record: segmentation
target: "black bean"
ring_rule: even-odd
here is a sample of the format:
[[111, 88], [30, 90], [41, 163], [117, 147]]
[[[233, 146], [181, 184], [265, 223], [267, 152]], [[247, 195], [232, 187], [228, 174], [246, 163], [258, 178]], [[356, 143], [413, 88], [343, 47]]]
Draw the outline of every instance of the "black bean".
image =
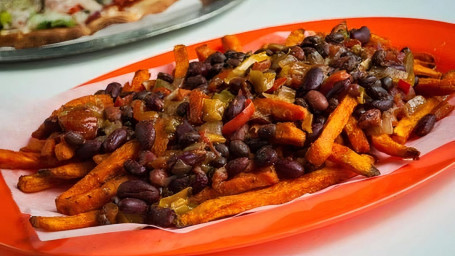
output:
[[152, 92], [145, 90], [143, 91], [141, 91], [135, 94], [133, 98], [134, 99], [145, 100], [146, 97], [152, 94]]
[[187, 73], [187, 77], [201, 75], [205, 76], [207, 73], [207, 67], [205, 63], [196, 61], [194, 62], [190, 62], [189, 65]]
[[365, 87], [369, 87], [373, 86], [378, 79], [376, 76], [372, 75], [368, 75], [368, 76], [360, 78], [358, 82], [361, 86]]
[[122, 199], [125, 198], [133, 198], [140, 199], [150, 204], [157, 202], [160, 198], [160, 193], [158, 189], [154, 186], [144, 181], [140, 180], [128, 180], [130, 181], [123, 182], [118, 188], [117, 192], [117, 196]]
[[180, 175], [186, 174], [190, 172], [192, 168], [192, 166], [185, 163], [183, 160], [179, 159], [178, 159], [173, 166], [171, 171], [173, 174]]
[[104, 140], [103, 147], [105, 151], [109, 153], [114, 151], [122, 145], [127, 141], [127, 132], [124, 128], [120, 128], [115, 130]]
[[433, 128], [435, 124], [436, 120], [436, 116], [433, 114], [428, 114], [421, 118], [414, 129], [414, 134], [421, 137], [427, 135]]
[[358, 120], [358, 124], [360, 128], [364, 129], [372, 127], [377, 126], [380, 124], [381, 120], [381, 111], [378, 109], [372, 109], [368, 110], [362, 114], [360, 116]]
[[172, 209], [168, 208], [164, 208], [156, 206], [150, 206], [150, 207], [147, 213], [147, 223], [150, 224], [162, 227], [169, 227], [173, 226], [176, 219], [177, 219], [177, 215], [176, 214]]
[[304, 98], [296, 98], [294, 104], [307, 108], [309, 107], [308, 103], [306, 102]]
[[179, 104], [176, 110], [176, 114], [182, 117], [186, 116], [187, 112], [189, 109], [189, 103], [187, 102], [183, 102]]
[[305, 96], [306, 101], [307, 101], [312, 108], [313, 109], [317, 111], [324, 111], [329, 106], [328, 102], [326, 98], [323, 94], [318, 91], [314, 90], [310, 90]]
[[341, 81], [336, 82], [332, 88], [327, 92], [325, 96], [327, 100], [333, 97], [344, 90], [345, 89], [347, 89], [351, 83], [350, 79], [346, 79]]
[[86, 140], [84, 144], [76, 150], [76, 153], [77, 157], [83, 160], [89, 159], [93, 156], [99, 153], [102, 143], [100, 140], [95, 139], [93, 140]]
[[216, 53], [211, 54], [205, 61], [213, 65], [215, 64], [224, 63], [225, 59], [226, 61], [226, 57], [223, 53], [219, 52], [214, 52]]
[[206, 156], [206, 151], [198, 150], [199, 151], [193, 150], [195, 151], [186, 151], [182, 153], [182, 154], [178, 156], [178, 159], [180, 159], [185, 163], [191, 166], [199, 165], [200, 164], [205, 160]]
[[135, 129], [135, 133], [136, 137], [140, 144], [141, 144], [142, 148], [147, 150], [151, 149], [154, 144], [155, 140], [155, 130], [154, 125], [152, 121], [141, 121], [136, 125]]
[[250, 163], [250, 160], [246, 157], [240, 157], [242, 158], [237, 158], [230, 161], [226, 164], [226, 169], [228, 173], [229, 177], [233, 177], [239, 173], [243, 172], [247, 168]]
[[276, 151], [270, 146], [264, 146], [256, 152], [255, 157], [254, 159], [257, 166], [262, 167], [269, 166], [273, 164], [278, 160], [278, 156]]
[[55, 117], [50, 117], [46, 119], [45, 120], [41, 126], [37, 131], [33, 133], [33, 137], [36, 138], [40, 139], [44, 139], [48, 138], [50, 134], [61, 131], [61, 128], [58, 121], [58, 119], [55, 115]]
[[302, 48], [306, 56], [306, 61], [311, 64], [322, 64], [324, 63], [324, 59], [321, 55], [316, 49], [309, 47], [305, 47], [303, 48]]
[[319, 67], [315, 67], [313, 68], [312, 68], [306, 73], [302, 87], [305, 90], [317, 90], [321, 85], [324, 79], [324, 75], [322, 71]]
[[178, 177], [171, 181], [171, 182], [169, 185], [169, 189], [174, 193], [176, 193], [190, 186], [190, 177], [188, 176], [181, 176], [183, 177]]
[[246, 100], [246, 97], [242, 95], [237, 95], [231, 102], [225, 112], [225, 117], [226, 121], [229, 121], [235, 117], [240, 113], [243, 111]]
[[216, 143], [215, 148], [221, 155], [222, 156], [226, 158], [229, 157], [229, 148], [224, 144], [217, 144]]
[[141, 215], [146, 213], [148, 208], [148, 205], [142, 200], [134, 198], [125, 198], [121, 200], [120, 199], [118, 206], [120, 211], [124, 213], [131, 214], [141, 214]]
[[245, 58], [246, 54], [242, 52], [238, 52], [233, 50], [229, 50], [225, 52], [225, 53], [226, 58], [232, 58], [242, 60]]
[[309, 133], [307, 137], [307, 140], [309, 143], [314, 141], [318, 138], [321, 133], [323, 129], [324, 125], [323, 123], [313, 123], [312, 126], [312, 133]]
[[120, 107], [121, 113], [121, 118], [123, 122], [132, 122], [134, 120], [133, 115], [133, 110], [131, 106], [127, 105]]
[[169, 83], [173, 83], [174, 79], [174, 77], [170, 74], [162, 72], [159, 72], [157, 76], [157, 78], [165, 81]]
[[258, 131], [258, 135], [260, 138], [267, 139], [271, 139], [275, 137], [276, 129], [276, 125], [274, 124], [267, 124], [269, 125], [264, 125], [259, 128]]
[[231, 67], [236, 67], [240, 65], [241, 64], [241, 60], [233, 58], [229, 58], [228, 60], [227, 58], [226, 64], [230, 66]]
[[305, 53], [301, 47], [297, 46], [294, 46], [290, 48], [290, 54], [297, 58], [300, 61], [304, 61], [305, 59]]
[[345, 39], [344, 35], [343, 34], [339, 32], [335, 32], [330, 34], [325, 38], [326, 42], [337, 44], [338, 44], [342, 43]]
[[306, 36], [302, 43], [302, 47], [311, 47], [315, 48], [315, 45], [323, 43], [321, 37], [317, 36], [308, 36], [307, 38]]
[[380, 79], [381, 83], [381, 84], [384, 89], [388, 91], [390, 91], [390, 90], [393, 86], [393, 81], [391, 77], [387, 76]]
[[359, 56], [355, 55], [347, 55], [345, 56], [340, 56], [340, 58], [334, 59], [330, 64], [330, 66], [335, 68], [342, 69], [343, 69], [349, 72], [355, 70], [360, 63], [362, 59]]
[[371, 106], [378, 109], [382, 111], [386, 111], [391, 108], [392, 108], [394, 103], [393, 100], [386, 99], [384, 100], [375, 100], [371, 102]]
[[347, 89], [347, 92], [350, 96], [355, 97], [361, 96], [360, 95], [360, 86], [357, 84], [350, 84]]
[[79, 133], [74, 131], [67, 131], [64, 136], [64, 140], [69, 144], [75, 146], [79, 146], [83, 144], [84, 144], [85, 140], [83, 136]]
[[365, 26], [363, 26], [359, 29], [352, 29], [350, 32], [350, 36], [351, 38], [359, 40], [362, 44], [365, 44], [369, 42], [371, 35], [369, 28]]
[[214, 64], [211, 64], [208, 68], [208, 72], [207, 76], [210, 77], [212, 77], [216, 75], [221, 72], [222, 68], [223, 70], [224, 63], [218, 63]]
[[363, 105], [357, 105], [359, 106], [355, 106], [357, 107], [355, 108], [353, 113], [354, 117], [358, 118], [365, 112], [366, 112], [365, 106]]
[[229, 147], [230, 155], [234, 157], [246, 157], [249, 155], [250, 151], [250, 150], [247, 144], [240, 140], [233, 140], [232, 142], [231, 140]]
[[125, 161], [123, 165], [125, 170], [129, 173], [133, 174], [134, 175], [144, 175], [147, 171], [145, 167], [136, 161], [132, 159], [129, 159]]
[[192, 144], [198, 142], [200, 138], [200, 134], [198, 132], [194, 131], [192, 131], [184, 134], [178, 137], [178, 142], [183, 146], [187, 146]]
[[211, 161], [210, 165], [211, 165], [216, 168], [220, 168], [226, 165], [227, 161], [228, 160], [224, 157], [221, 156], [217, 157], [212, 161]]
[[302, 165], [299, 162], [287, 159], [279, 159], [275, 164], [275, 168], [279, 176], [285, 178], [290, 178], [290, 179], [299, 177], [303, 175], [304, 173], [304, 169]]
[[265, 140], [258, 138], [249, 138], [245, 140], [245, 143], [249, 146], [250, 150], [250, 151], [255, 152], [261, 148], [269, 144], [269, 142]]
[[372, 61], [373, 65], [381, 67], [385, 67], [386, 65], [386, 60], [385, 62], [386, 56], [386, 52], [384, 50], [380, 49], [375, 52], [372, 57]]
[[164, 107], [164, 100], [159, 97], [159, 96], [155, 94], [151, 94], [147, 96], [146, 96], [144, 100], [146, 104], [146, 106], [150, 109], [148, 110], [157, 111], [162, 111]]
[[191, 185], [192, 189], [192, 193], [195, 194], [199, 193], [201, 191], [209, 184], [209, 180], [205, 172], [203, 172], [199, 167], [194, 169], [199, 169], [199, 171], [196, 171], [196, 173], [194, 177], [194, 179]]
[[195, 76], [187, 77], [185, 80], [183, 85], [185, 88], [194, 89], [202, 85], [207, 85], [207, 81], [205, 77], [201, 75], [197, 75]]
[[330, 113], [334, 111], [339, 104], [339, 100], [335, 97], [332, 97], [328, 102], [329, 105], [327, 109], [326, 108], [326, 112]]
[[387, 91], [383, 88], [381, 87], [374, 86], [370, 87], [367, 87], [366, 90], [367, 94], [372, 98], [378, 100], [383, 100], [391, 98], [391, 97]]
[[123, 86], [119, 83], [117, 82], [113, 82], [108, 84], [105, 90], [105, 93], [109, 95], [114, 99], [118, 97], [121, 91], [122, 87]]

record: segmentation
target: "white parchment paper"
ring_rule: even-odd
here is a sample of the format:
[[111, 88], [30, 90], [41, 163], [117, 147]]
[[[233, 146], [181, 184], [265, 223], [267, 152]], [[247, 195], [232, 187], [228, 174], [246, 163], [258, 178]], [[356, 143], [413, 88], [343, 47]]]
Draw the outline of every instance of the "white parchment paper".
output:
[[[134, 72], [70, 90], [44, 102], [35, 102], [21, 109], [10, 111], [10, 114], [3, 117], [3, 131], [0, 147], [15, 150], [27, 144], [30, 135], [52, 111], [68, 101], [77, 97], [92, 94], [98, 90], [103, 89], [111, 82], [115, 81], [123, 84], [133, 78]], [[54, 199], [67, 188], [52, 189], [30, 194], [26, 194], [18, 190], [16, 186], [18, 179], [21, 175], [32, 173], [31, 171], [11, 170], [1, 170], [3, 177], [12, 194], [13, 198], [22, 213], [26, 214], [44, 216], [59, 216], [56, 210]], [[436, 124], [432, 132], [424, 137], [409, 142], [408, 145], [415, 147], [421, 152], [421, 156], [435, 149], [455, 140], [455, 113], [453, 113]], [[117, 224], [111, 225], [56, 232], [45, 232], [36, 230], [40, 240], [44, 241], [95, 234], [140, 229], [147, 225], [141, 224]], [[409, 163], [409, 160], [402, 160], [377, 152], [382, 162], [376, 165], [381, 172], [381, 175], [386, 175]], [[290, 32], [277, 32], [261, 38], [245, 46], [245, 50], [257, 49], [264, 42], [282, 42]], [[164, 229], [170, 232], [185, 233], [224, 221], [228, 218], [180, 229]], [[160, 71], [171, 72], [174, 67], [173, 63], [149, 70], [153, 79]], [[360, 181], [364, 178], [356, 177], [348, 181], [320, 191], [314, 194], [322, 193], [334, 187], [341, 186], [347, 183]], [[245, 212], [246, 213], [261, 211], [277, 207], [281, 207], [294, 201], [278, 206], [274, 205], [261, 207]], [[313, 195], [308, 194], [294, 200], [305, 200]], [[20, 125], [15, 125], [18, 116], [23, 117]]]

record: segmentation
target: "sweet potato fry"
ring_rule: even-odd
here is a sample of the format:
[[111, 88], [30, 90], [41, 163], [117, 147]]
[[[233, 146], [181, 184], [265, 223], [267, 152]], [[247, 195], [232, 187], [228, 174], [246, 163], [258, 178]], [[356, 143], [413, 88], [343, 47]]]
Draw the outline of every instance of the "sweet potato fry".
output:
[[320, 190], [343, 181], [354, 176], [354, 173], [346, 169], [328, 168], [327, 167], [307, 174], [292, 180], [283, 180], [274, 185], [267, 188], [247, 192], [235, 195], [225, 196], [210, 200], [204, 202], [192, 210], [179, 216], [177, 225], [181, 227], [203, 223], [220, 218], [237, 214], [260, 206], [278, 204], [284, 203], [292, 200], [306, 193], [313, 193]]
[[175, 70], [174, 77], [178, 79], [181, 79], [185, 77], [189, 66], [189, 60], [186, 46], [184, 45], [176, 45], [173, 51], [176, 64]]
[[199, 60], [199, 61], [203, 62], [204, 61], [212, 54], [216, 52], [216, 51], [207, 46], [207, 44], [203, 44], [203, 45], [196, 47], [195, 51], [196, 51], [197, 56]]
[[56, 187], [62, 185], [67, 184], [70, 182], [67, 180], [63, 180], [57, 179], [49, 175], [49, 174], [37, 172], [33, 174], [20, 176], [19, 180], [17, 185], [18, 189], [25, 193], [31, 193], [41, 191], [50, 188]]
[[446, 78], [442, 79], [430, 78], [421, 78], [415, 88], [416, 92], [423, 95], [428, 96], [441, 96], [451, 94], [455, 92], [455, 78]]
[[432, 78], [440, 79], [442, 77], [442, 73], [430, 68], [423, 66], [419, 64], [414, 64], [414, 74], [418, 76], [424, 76]]
[[340, 144], [334, 143], [332, 147], [332, 153], [329, 158], [329, 160], [348, 168], [357, 173], [364, 176], [369, 177], [380, 175], [380, 171], [373, 165], [370, 158], [366, 156], [360, 155], [355, 152], [349, 148]]
[[422, 60], [414, 59], [414, 66], [418, 65], [428, 68], [432, 69], [436, 67], [435, 63], [434, 62], [430, 62]]
[[330, 156], [333, 143], [336, 138], [342, 131], [357, 104], [357, 100], [349, 95], [346, 95], [334, 111], [330, 114], [326, 124], [321, 134], [317, 140], [311, 145], [306, 155], [309, 162], [317, 166], [319, 166]]
[[55, 138], [49, 138], [47, 139], [46, 139], [44, 144], [41, 150], [41, 156], [44, 157], [54, 157], [55, 155], [55, 150], [56, 142]]
[[99, 211], [98, 210], [94, 211], [86, 212], [76, 215], [72, 216], [45, 217], [39, 216], [32, 216], [29, 220], [32, 226], [36, 228], [42, 229], [46, 231], [59, 231], [75, 229], [89, 227], [97, 225], [97, 219]]
[[277, 120], [282, 121], [294, 121], [303, 120], [308, 114], [308, 110], [301, 106], [286, 102], [281, 100], [268, 98], [258, 98], [254, 100], [254, 105], [257, 110], [266, 115], [270, 115]]
[[73, 196], [82, 194], [99, 187], [109, 179], [122, 173], [123, 169], [122, 167], [124, 162], [129, 159], [136, 157], [139, 151], [140, 147], [139, 143], [136, 141], [131, 141], [126, 143], [122, 146], [113, 152], [106, 160], [102, 162], [89, 172], [88, 174], [69, 189], [56, 198], [56, 202], [57, 210], [62, 213], [66, 212], [67, 210], [65, 206], [68, 200], [67, 199]]
[[165, 128], [167, 124], [166, 120], [164, 118], [160, 118], [155, 125], [155, 127], [156, 135], [154, 144], [152, 148], [152, 152], [157, 156], [162, 156], [166, 150], [169, 140], [168, 134], [165, 129]]
[[394, 129], [394, 132], [391, 138], [401, 144], [403, 144], [407, 141], [411, 134], [414, 128], [417, 124], [420, 119], [426, 115], [432, 112], [433, 109], [438, 105], [440, 101], [434, 97], [428, 99], [423, 105], [422, 105], [411, 115], [407, 117], [402, 118]]
[[41, 140], [36, 138], [31, 137], [27, 145], [21, 148], [20, 151], [25, 152], [41, 152], [42, 149], [45, 143], [45, 140]]
[[95, 166], [95, 164], [91, 161], [87, 161], [85, 162], [81, 162], [71, 163], [64, 165], [48, 169], [42, 169], [37, 172], [40, 173], [40, 174], [54, 178], [61, 179], [75, 179], [83, 177], [92, 170]]
[[372, 145], [378, 150], [392, 156], [395, 156], [403, 158], [411, 158], [415, 160], [420, 158], [419, 157], [420, 153], [417, 149], [412, 147], [408, 147], [397, 142], [392, 139], [389, 135], [385, 134], [380, 134], [382, 135], [372, 135], [371, 137]]
[[112, 153], [107, 153], [103, 154], [98, 154], [93, 156], [92, 159], [97, 165], [101, 163], [103, 161], [107, 159], [111, 154]]
[[370, 146], [365, 134], [362, 129], [358, 127], [357, 120], [352, 116], [350, 116], [348, 121], [345, 127], [344, 126], [344, 130], [353, 149], [358, 153], [366, 153], [370, 151]]
[[4, 149], [0, 149], [0, 168], [7, 169], [31, 169], [48, 168], [57, 166], [63, 163], [58, 161], [54, 158], [43, 158], [40, 153], [30, 152], [18, 152]]
[[242, 50], [242, 46], [237, 36], [233, 35], [226, 35], [221, 38], [222, 44], [224, 51], [233, 50], [239, 52], [243, 51]]
[[185, 99], [185, 97], [191, 93], [191, 90], [188, 90], [179, 88], [177, 92], [177, 96], [176, 94], [175, 99], [177, 101], [181, 101]]
[[145, 89], [144, 85], [142, 83], [150, 79], [150, 74], [148, 70], [144, 69], [143, 69], [135, 72], [134, 76], [131, 83], [126, 83], [123, 87], [122, 91], [125, 92], [130, 92], [132, 91], [137, 92], [141, 91]]
[[64, 207], [60, 209], [62, 213], [69, 215], [73, 215], [101, 208], [102, 206], [110, 201], [112, 197], [116, 195], [118, 187], [124, 182], [128, 180], [128, 176], [119, 176], [111, 179], [107, 181], [100, 187], [91, 190], [87, 192], [82, 194], [76, 195], [67, 199]]
[[190, 94], [189, 95], [189, 102], [190, 106], [189, 113], [189, 117], [188, 119], [190, 123], [195, 124], [202, 124], [203, 122], [202, 118], [203, 116], [203, 103], [204, 99], [209, 97], [206, 94], [199, 90], [192, 90]]
[[437, 106], [433, 109], [432, 113], [436, 116], [436, 120], [438, 121], [449, 115], [455, 108], [455, 106], [450, 104], [447, 100], [445, 100], [442, 102]]
[[[242, 193], [247, 191], [272, 185], [280, 182], [273, 166], [269, 166], [261, 169], [256, 172], [245, 173], [241, 173], [229, 180], [217, 182], [215, 180], [215, 176], [213, 179], [212, 187], [207, 187], [203, 190], [197, 194], [189, 198], [190, 202], [195, 204], [199, 204], [207, 200], [219, 197], [224, 196]], [[226, 172], [225, 168], [220, 168], [215, 172]], [[214, 176], [218, 174], [215, 173]], [[227, 179], [227, 173], [226, 176]]]
[[57, 159], [57, 160], [62, 161], [71, 159], [75, 154], [75, 149], [65, 142], [65, 140], [61, 140], [56, 146], [55, 144], [55, 155]]
[[285, 44], [287, 46], [293, 46], [298, 45], [304, 40], [305, 36], [305, 30], [303, 29], [298, 29], [293, 31], [292, 31], [286, 39]]
[[52, 116], [56, 116], [66, 109], [72, 108], [77, 106], [88, 105], [94, 106], [102, 109], [113, 106], [114, 103], [112, 97], [109, 95], [103, 94], [100, 94], [96, 95], [89, 95], [80, 97], [72, 100], [68, 102], [63, 105], [58, 109], [54, 111], [53, 110]]
[[275, 139], [273, 140], [277, 143], [281, 144], [285, 144], [297, 146], [303, 146], [305, 142], [306, 136], [305, 132], [295, 126], [295, 124], [291, 122], [287, 122], [283, 123], [277, 123], [276, 128]]

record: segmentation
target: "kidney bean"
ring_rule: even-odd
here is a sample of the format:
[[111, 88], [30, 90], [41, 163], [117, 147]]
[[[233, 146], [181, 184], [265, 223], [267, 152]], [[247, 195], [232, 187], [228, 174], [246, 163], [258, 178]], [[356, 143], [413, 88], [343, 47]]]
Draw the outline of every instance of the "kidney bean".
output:
[[352, 29], [350, 32], [350, 36], [351, 38], [359, 40], [362, 44], [365, 44], [369, 42], [371, 35], [369, 28], [365, 26], [363, 26], [359, 29]]
[[83, 136], [80, 133], [72, 131], [67, 131], [69, 132], [66, 132], [63, 138], [64, 138], [65, 142], [66, 142], [71, 145], [75, 146], [79, 146], [83, 144], [84, 144], [85, 140]]
[[76, 152], [77, 157], [83, 160], [89, 159], [95, 155], [98, 154], [102, 145], [102, 143], [100, 140], [94, 139], [96, 140], [86, 140], [84, 144], [77, 149]]
[[179, 104], [176, 110], [176, 114], [182, 117], [186, 116], [187, 112], [189, 108], [189, 103], [187, 102], [183, 102]]
[[322, 71], [319, 67], [313, 67], [306, 73], [303, 84], [302, 83], [302, 88], [306, 90], [317, 90], [321, 85], [324, 79], [324, 75]]
[[319, 111], [324, 111], [329, 106], [328, 102], [326, 98], [323, 94], [318, 91], [314, 90], [310, 90], [305, 96], [305, 98], [306, 100], [313, 109]]
[[200, 150], [195, 150], [191, 151], [186, 151], [182, 154], [178, 156], [178, 159], [180, 159], [185, 163], [191, 166], [194, 166], [200, 164], [205, 160], [206, 156], [206, 151]]
[[377, 126], [380, 124], [381, 120], [381, 111], [378, 109], [372, 109], [368, 110], [359, 116], [358, 123], [359, 127], [363, 129], [371, 127]]
[[351, 83], [350, 79], [346, 79], [341, 81], [336, 82], [332, 88], [327, 92], [325, 96], [327, 100], [333, 97], [342, 91], [346, 88], [348, 88], [348, 87]]
[[127, 141], [127, 132], [124, 128], [120, 128], [115, 130], [106, 138], [106, 139], [103, 144], [103, 149], [104, 147], [105, 152], [113, 152]]
[[174, 77], [170, 74], [162, 72], [159, 72], [157, 76], [157, 78], [165, 81], [169, 83], [173, 83], [174, 79]]
[[290, 48], [290, 54], [297, 58], [300, 61], [304, 61], [305, 59], [305, 54], [302, 48], [298, 46], [294, 46]]
[[373, 87], [367, 87], [366, 90], [367, 94], [374, 99], [379, 100], [383, 100], [391, 98], [391, 97], [387, 91], [384, 88], [376, 86], [371, 86]]
[[256, 152], [254, 160], [255, 160], [255, 164], [260, 167], [262, 167], [269, 166], [273, 164], [278, 160], [278, 156], [276, 151], [270, 146], [264, 146]]
[[304, 173], [304, 169], [302, 165], [299, 162], [287, 159], [279, 159], [275, 164], [275, 168], [279, 176], [283, 177], [284, 178], [290, 178], [290, 179], [299, 177], [303, 175]]
[[210, 63], [212, 65], [220, 63], [224, 63], [225, 59], [226, 61], [226, 56], [222, 53], [217, 51], [209, 56], [208, 57], [205, 61], [206, 62]]
[[150, 224], [162, 227], [169, 227], [173, 226], [175, 221], [177, 218], [177, 216], [173, 209], [168, 208], [164, 208], [156, 206], [150, 206], [150, 207], [147, 213], [147, 223]]
[[221, 155], [222, 156], [226, 158], [229, 157], [229, 148], [224, 144], [219, 143], [221, 144], [217, 144], [216, 143], [215, 148]]
[[205, 77], [201, 75], [197, 75], [195, 76], [187, 77], [184, 82], [183, 86], [186, 88], [193, 89], [202, 85], [207, 85], [207, 81]]
[[170, 180], [167, 173], [164, 169], [153, 169], [149, 174], [149, 180], [151, 184], [160, 187], [165, 187], [169, 185], [170, 181]]
[[226, 121], [230, 121], [232, 119], [236, 116], [243, 111], [246, 100], [245, 96], [241, 95], [237, 95], [231, 102], [225, 112], [225, 117]]
[[231, 140], [229, 147], [230, 155], [232, 155], [234, 157], [246, 157], [249, 155], [250, 151], [250, 150], [247, 144], [240, 140], [233, 140], [232, 142]]
[[155, 129], [152, 121], [141, 121], [136, 125], [135, 130], [135, 134], [137, 139], [141, 145], [143, 149], [147, 149], [147, 150], [151, 149], [155, 141]]
[[384, 77], [380, 79], [381, 83], [382, 86], [385, 90], [390, 91], [390, 90], [393, 86], [393, 81], [391, 77], [387, 76], [385, 77]]
[[132, 122], [134, 121], [133, 114], [133, 110], [131, 106], [128, 105], [120, 107], [121, 113], [121, 118], [123, 122]]
[[122, 87], [123, 86], [119, 83], [117, 82], [113, 82], [108, 84], [105, 90], [105, 93], [109, 95], [114, 99], [118, 97], [121, 91]]
[[387, 64], [385, 60], [386, 58], [386, 52], [384, 50], [380, 49], [374, 53], [372, 57], [372, 61], [373, 65], [381, 67], [383, 67], [388, 66], [385, 64]]
[[145, 167], [136, 161], [132, 159], [129, 159], [125, 161], [123, 165], [124, 169], [129, 173], [140, 176], [140, 175], [144, 175], [147, 171]]
[[185, 176], [179, 177], [176, 178], [171, 181], [169, 185], [169, 189], [174, 193], [176, 193], [190, 186], [190, 177], [186, 175]]
[[249, 125], [247, 124], [245, 124], [243, 125], [228, 138], [232, 141], [235, 140], [239, 140], [243, 141], [249, 130]]
[[156, 155], [150, 151], [148, 150], [142, 150], [139, 154], [137, 162], [142, 165], [146, 165], [151, 162], [157, 159]]
[[360, 95], [360, 86], [357, 84], [350, 84], [347, 89], [347, 92], [350, 96], [355, 97], [361, 96]]
[[120, 211], [124, 213], [131, 214], [138, 214], [142, 215], [146, 213], [148, 208], [148, 207], [147, 203], [142, 200], [135, 198], [125, 198], [121, 200], [120, 199], [118, 206]]
[[156, 111], [162, 111], [164, 107], [164, 100], [159, 97], [158, 95], [154, 94], [149, 94], [151, 95], [147, 95], [144, 100], [149, 110]]
[[204, 173], [200, 167], [195, 167], [194, 170], [195, 170], [195, 174], [194, 179], [191, 185], [193, 194], [196, 194], [203, 190], [204, 188], [208, 186], [209, 182], [209, 180], [205, 172]]
[[178, 159], [173, 166], [171, 171], [173, 174], [180, 175], [186, 174], [191, 171], [192, 167], [184, 162], [183, 160], [179, 159]]
[[212, 161], [210, 162], [210, 166], [211, 165], [216, 168], [220, 168], [226, 165], [227, 161], [228, 160], [224, 157], [221, 156], [217, 157]]
[[274, 124], [269, 124], [261, 126], [258, 130], [258, 135], [260, 138], [267, 139], [271, 139], [275, 137], [276, 129], [276, 125]]
[[130, 181], [123, 182], [118, 188], [117, 192], [117, 196], [122, 199], [125, 198], [134, 198], [142, 200], [150, 204], [155, 202], [160, 199], [160, 193], [158, 189], [154, 186], [144, 181], [140, 180], [128, 180]]
[[375, 100], [371, 102], [371, 106], [378, 109], [382, 111], [386, 111], [391, 108], [392, 108], [394, 103], [393, 100], [387, 99], [383, 100]]
[[421, 118], [414, 129], [414, 134], [421, 137], [427, 135], [433, 128], [435, 124], [436, 120], [436, 116], [433, 114], [428, 114]]
[[112, 122], [116, 121], [121, 119], [122, 113], [119, 107], [107, 107], [104, 109], [104, 113], [106, 118], [107, 119]]
[[332, 33], [326, 36], [325, 41], [329, 43], [339, 44], [343, 42], [345, 39], [344, 35], [343, 34], [339, 32], [334, 32], [336, 33]]
[[229, 175], [229, 177], [233, 177], [239, 173], [243, 172], [247, 168], [250, 163], [250, 160], [246, 157], [240, 157], [242, 158], [237, 158], [230, 161], [226, 164], [226, 169]]

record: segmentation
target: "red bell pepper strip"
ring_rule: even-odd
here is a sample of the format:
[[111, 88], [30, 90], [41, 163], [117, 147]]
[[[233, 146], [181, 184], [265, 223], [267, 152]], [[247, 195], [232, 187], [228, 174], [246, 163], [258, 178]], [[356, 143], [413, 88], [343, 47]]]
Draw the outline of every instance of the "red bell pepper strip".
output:
[[287, 78], [285, 77], [280, 77], [282, 78], [277, 78], [274, 82], [273, 86], [268, 90], [267, 89], [267, 93], [270, 93], [276, 91], [278, 89], [287, 82]]
[[246, 123], [247, 123], [255, 111], [255, 108], [253, 103], [249, 98], [246, 102], [246, 106], [243, 111], [223, 126], [222, 131], [223, 134], [230, 134], [234, 132]]
[[409, 83], [402, 79], [400, 79], [397, 84], [398, 88], [402, 90], [405, 94], [408, 94], [409, 90], [410, 90], [411, 86]]

